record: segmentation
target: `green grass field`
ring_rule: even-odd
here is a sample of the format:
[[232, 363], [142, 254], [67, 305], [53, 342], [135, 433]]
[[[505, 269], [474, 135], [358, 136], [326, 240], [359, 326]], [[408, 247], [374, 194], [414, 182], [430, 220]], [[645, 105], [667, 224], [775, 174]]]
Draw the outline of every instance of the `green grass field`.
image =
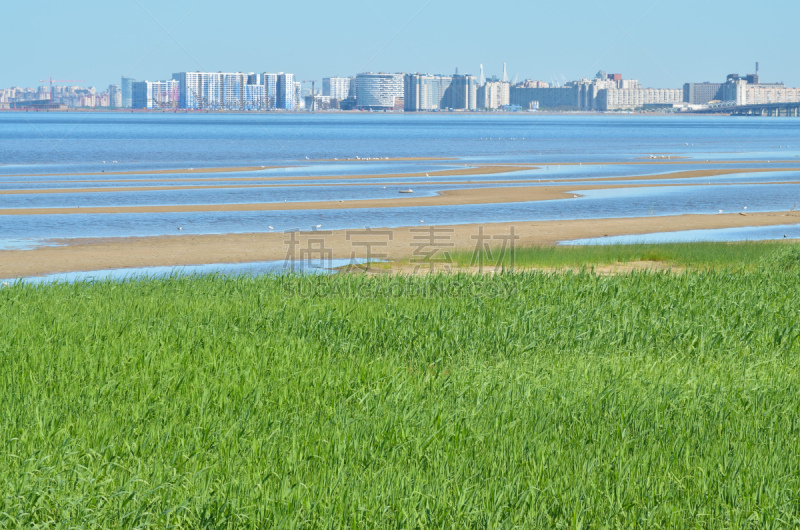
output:
[[[510, 250], [503, 254], [495, 250], [491, 259], [484, 258], [485, 265], [524, 268], [536, 267], [549, 268], [576, 268], [634, 262], [658, 262], [677, 267], [706, 268], [750, 269], [757, 265], [764, 256], [777, 251], [784, 247], [785, 243], [772, 241], [762, 242], [702, 242], [680, 243], [600, 245], [580, 246], [557, 246], [523, 247], [514, 249], [513, 256]], [[480, 254], [476, 255], [471, 251], [460, 251], [452, 254], [453, 262], [459, 267], [479, 264]]]
[[800, 251], [784, 244], [750, 268], [604, 276], [582, 273], [400, 277], [351, 275], [267, 278], [187, 278], [0, 288], [0, 527], [327, 527], [500, 527], [783, 528], [800, 526]]

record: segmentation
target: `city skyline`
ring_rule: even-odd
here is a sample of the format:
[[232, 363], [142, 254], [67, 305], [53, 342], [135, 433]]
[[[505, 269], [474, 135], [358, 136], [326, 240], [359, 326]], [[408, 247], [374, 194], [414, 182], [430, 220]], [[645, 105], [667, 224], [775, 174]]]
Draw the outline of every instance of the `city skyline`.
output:
[[[763, 78], [800, 86], [800, 75], [792, 60], [791, 17], [797, 6], [762, 6], [760, 16], [771, 23], [753, 26], [745, 33], [732, 34], [727, 29], [740, 16], [736, 7], [745, 3], [734, 0], [721, 9], [680, 0], [666, 4], [612, 0], [604, 3], [576, 0], [565, 13], [562, 5], [508, 1], [503, 11], [489, 10], [477, 2], [447, 3], [434, 0], [408, 2], [401, 10], [364, 1], [339, 3], [334, 9], [319, 2], [306, 2], [302, 10], [282, 5], [266, 7], [246, 0], [235, 10], [212, 10], [202, 1], [179, 1], [166, 5], [150, 0], [137, 0], [108, 9], [108, 4], [89, 0], [81, 11], [56, 3], [34, 13], [17, 3], [8, 8], [5, 16], [14, 21], [0, 39], [7, 49], [25, 50], [8, 56], [0, 75], [0, 86], [37, 86], [42, 78], [82, 79], [84, 86], [104, 87], [124, 76], [152, 80], [162, 79], [165, 71], [293, 71], [299, 81], [368, 71], [450, 73], [456, 70], [478, 76], [478, 65], [483, 63], [487, 74], [501, 76], [503, 63], [508, 63], [509, 77], [537, 79], [550, 82], [593, 76], [597, 70], [632, 72], [644, 85], [679, 88], [686, 80], [713, 81], [733, 72], [750, 70], [753, 62], [761, 61]], [[264, 46], [265, 30], [276, 45]], [[31, 28], [36, 28], [36, 38], [31, 38]], [[483, 28], [494, 28], [494, 35]]]

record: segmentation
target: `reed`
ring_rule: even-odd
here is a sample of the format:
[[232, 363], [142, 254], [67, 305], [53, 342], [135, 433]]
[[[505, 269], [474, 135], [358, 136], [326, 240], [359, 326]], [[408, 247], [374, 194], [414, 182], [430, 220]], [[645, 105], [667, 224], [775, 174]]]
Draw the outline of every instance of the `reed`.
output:
[[641, 272], [603, 277], [590, 272], [483, 275], [384, 276], [184, 277], [37, 286], [19, 283], [0, 290], [0, 526], [117, 527], [640, 527], [792, 527], [800, 525], [800, 401], [799, 252], [788, 245], [750, 270], [701, 270], [678, 274]]

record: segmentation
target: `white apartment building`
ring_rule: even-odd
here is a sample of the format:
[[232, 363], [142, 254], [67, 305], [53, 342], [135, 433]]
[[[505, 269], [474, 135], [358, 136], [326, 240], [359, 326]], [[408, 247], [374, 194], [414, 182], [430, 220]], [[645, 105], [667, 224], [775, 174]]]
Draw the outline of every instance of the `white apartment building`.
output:
[[348, 98], [350, 94], [351, 77], [329, 77], [327, 78], [323, 78], [322, 93], [323, 96], [328, 96], [332, 99], [342, 100]]
[[780, 85], [758, 85], [744, 84], [743, 89], [737, 90], [737, 105], [746, 105], [780, 103], [789, 103], [800, 102], [800, 88], [791, 88]]
[[136, 82], [132, 83], [132, 109], [152, 109], [177, 108], [180, 101], [180, 94], [179, 81], [173, 80], [151, 82], [147, 81]]
[[395, 108], [398, 104], [398, 100], [402, 100], [404, 96], [404, 74], [374, 73], [361, 73], [356, 76], [356, 89], [357, 107], [361, 109], [382, 110], [389, 110]]
[[501, 81], [490, 81], [477, 89], [477, 108], [496, 109], [506, 106], [510, 104], [510, 83]]
[[659, 104], [674, 104], [683, 102], [683, 89], [626, 89], [608, 88], [599, 91], [597, 97], [597, 109], [605, 110], [633, 109], [642, 107], [646, 105]]

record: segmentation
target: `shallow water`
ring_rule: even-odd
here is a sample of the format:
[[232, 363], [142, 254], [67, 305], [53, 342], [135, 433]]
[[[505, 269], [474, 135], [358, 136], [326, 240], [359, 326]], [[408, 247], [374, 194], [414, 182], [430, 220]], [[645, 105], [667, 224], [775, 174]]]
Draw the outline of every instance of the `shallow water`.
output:
[[337, 268], [363, 264], [366, 260], [360, 259], [347, 260], [337, 259], [328, 260], [278, 261], [209, 264], [201, 265], [147, 267], [61, 273], [17, 279], [8, 279], [0, 280], [10, 285], [17, 280], [32, 284], [49, 283], [68, 283], [116, 280], [122, 281], [149, 278], [166, 278], [178, 276], [198, 276], [213, 275], [232, 276], [298, 273], [303, 274], [331, 274]]
[[751, 227], [697, 230], [654, 233], [648, 234], [616, 236], [582, 239], [559, 242], [563, 245], [596, 245], [677, 243], [690, 242], [723, 242], [746, 241], [758, 241], [780, 239], [800, 239], [800, 225], [794, 224], [763, 227]]
[[[800, 186], [767, 183], [800, 180], [800, 172], [787, 169], [800, 166], [800, 120], [767, 118], [603, 116], [543, 116], [531, 113], [500, 115], [458, 114], [416, 115], [369, 114], [331, 115], [156, 114], [0, 113], [0, 190], [33, 190], [134, 187], [137, 191], [0, 195], [0, 208], [108, 207], [131, 206], [397, 199], [397, 207], [313, 211], [205, 212], [156, 214], [0, 215], [0, 248], [23, 248], [61, 238], [169, 235], [178, 233], [209, 234], [267, 231], [270, 224], [280, 231], [322, 225], [324, 229], [407, 226], [411, 225], [513, 222], [729, 212], [787, 210], [800, 201]], [[445, 190], [516, 185], [550, 185], [566, 179], [658, 175], [691, 170], [736, 168], [787, 168], [781, 173], [749, 173], [676, 180], [606, 181], [601, 184], [693, 184], [685, 187], [665, 186], [579, 191], [589, 183], [575, 183], [574, 191], [585, 198], [525, 203], [428, 207], [404, 207], [399, 190], [413, 187], [416, 196], [429, 196]], [[529, 163], [537, 168], [502, 174], [439, 176], [433, 172], [484, 163]], [[212, 167], [289, 166], [249, 172], [157, 174], [155, 170]], [[328, 162], [354, 156], [454, 158], [449, 161], [408, 161]], [[649, 164], [651, 155], [691, 158], [711, 162], [699, 165], [676, 159], [665, 165]], [[432, 177], [348, 178], [359, 175], [388, 175], [429, 172]], [[112, 171], [147, 171], [142, 175], [112, 175]], [[230, 185], [270, 184], [259, 188], [234, 188]], [[212, 185], [224, 187], [192, 190], [185, 186]], [[758, 161], [746, 164], [721, 164], [724, 160]], [[147, 190], [147, 186], [172, 186], [168, 191]], [[263, 182], [247, 180], [254, 177], [278, 178]], [[337, 176], [333, 181], [316, 177]]]

